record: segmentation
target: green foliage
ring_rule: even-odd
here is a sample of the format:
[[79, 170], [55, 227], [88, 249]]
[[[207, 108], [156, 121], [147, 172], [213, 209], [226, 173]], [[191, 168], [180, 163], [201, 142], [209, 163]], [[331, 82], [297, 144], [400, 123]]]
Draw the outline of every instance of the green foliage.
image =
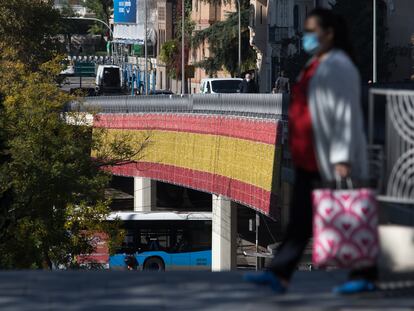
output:
[[25, 64], [32, 66], [34, 68], [40, 64], [48, 60], [63, 48], [57, 37], [62, 28], [62, 22], [59, 12], [53, 8], [52, 1], [34, 0], [2, 0], [0, 3], [0, 51], [5, 47], [10, 47], [17, 51], [18, 58]]
[[[96, 18], [102, 20], [109, 25], [109, 21], [113, 10], [113, 0], [85, 0], [84, 3], [85, 7], [95, 14]], [[90, 32], [94, 34], [107, 34], [108, 31], [106, 27], [100, 23], [94, 23], [90, 29]]]
[[[104, 141], [108, 134], [105, 129], [91, 130], [88, 114], [72, 113], [62, 114], [64, 104], [75, 99], [59, 90], [55, 82], [55, 77], [61, 69], [61, 59], [55, 59], [40, 66], [38, 71], [32, 72], [21, 62], [13, 51], [9, 50], [0, 54], [0, 124], [2, 129], [0, 139], [0, 268], [51, 268], [52, 263], [69, 267], [73, 266], [77, 255], [90, 253], [92, 247], [90, 241], [93, 232], [106, 232], [111, 238], [112, 244], [118, 242], [122, 233], [113, 226], [104, 221], [109, 213], [109, 202], [105, 196], [105, 189], [111, 177], [100, 168], [107, 165], [115, 165], [139, 158], [149, 139], [144, 136], [141, 142], [129, 141], [128, 134], [113, 137], [108, 145]], [[91, 150], [95, 150], [95, 158], [91, 158]]]
[[[227, 4], [231, 3], [233, 0], [202, 0], [203, 2], [212, 4], [216, 5]], [[236, 1], [236, 0], [234, 1], [235, 3]]]
[[160, 52], [159, 59], [165, 64], [167, 69], [167, 73], [171, 78], [175, 79], [179, 76], [178, 75], [176, 68], [176, 61], [181, 58], [180, 46], [180, 42], [176, 39], [171, 39], [173, 40], [166, 41], [162, 46]]
[[[196, 65], [204, 69], [209, 76], [215, 76], [219, 70], [225, 69], [230, 72], [231, 76], [235, 76], [238, 71], [238, 12], [232, 12], [227, 15], [226, 20], [218, 22], [203, 30], [195, 32], [192, 43], [195, 47], [207, 41], [211, 55], [198, 63]], [[241, 21], [242, 43], [242, 65], [241, 72], [249, 70], [255, 67], [256, 54], [249, 43], [249, 32], [248, 28], [249, 16], [249, 1], [242, 1]]]
[[[166, 65], [168, 77], [169, 76], [174, 79], [178, 79], [181, 78], [181, 72], [182, 68], [181, 64], [182, 54], [182, 45], [181, 41], [182, 35], [182, 19], [178, 18], [176, 22], [175, 29], [176, 29], [175, 38], [166, 42], [161, 46], [159, 59]], [[195, 23], [190, 19], [192, 2], [191, 0], [185, 0], [185, 12], [186, 18], [184, 22], [185, 24], [185, 47], [184, 51], [185, 55], [185, 63], [188, 63], [189, 52], [191, 44], [191, 38], [195, 27]]]

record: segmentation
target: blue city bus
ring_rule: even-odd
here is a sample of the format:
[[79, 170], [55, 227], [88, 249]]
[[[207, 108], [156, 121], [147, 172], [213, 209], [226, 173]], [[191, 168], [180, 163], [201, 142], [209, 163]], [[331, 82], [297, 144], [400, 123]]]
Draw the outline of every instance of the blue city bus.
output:
[[[146, 271], [199, 270], [211, 270], [211, 213], [189, 212], [184, 213], [172, 212], [151, 212], [147, 213], [129, 212], [112, 213], [109, 220], [119, 219], [126, 234], [122, 247], [116, 251], [116, 253], [109, 258], [109, 269], [134, 269]], [[130, 264], [131, 260], [135, 264]]]

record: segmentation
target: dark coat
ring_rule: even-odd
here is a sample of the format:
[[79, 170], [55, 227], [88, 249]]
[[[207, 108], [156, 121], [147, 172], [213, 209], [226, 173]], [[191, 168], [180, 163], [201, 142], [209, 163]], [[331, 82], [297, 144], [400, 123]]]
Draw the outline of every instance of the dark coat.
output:
[[248, 83], [245, 79], [240, 83], [239, 87], [240, 93], [258, 93], [258, 90], [256, 84], [253, 80], [250, 80]]

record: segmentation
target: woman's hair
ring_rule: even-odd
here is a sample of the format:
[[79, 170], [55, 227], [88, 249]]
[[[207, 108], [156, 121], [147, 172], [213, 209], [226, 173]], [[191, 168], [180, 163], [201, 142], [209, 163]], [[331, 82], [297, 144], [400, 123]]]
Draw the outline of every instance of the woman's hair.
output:
[[341, 16], [332, 12], [332, 10], [325, 9], [321, 8], [317, 8], [312, 10], [308, 16], [308, 18], [313, 17], [317, 19], [319, 26], [325, 30], [332, 29], [334, 34], [333, 42], [333, 46], [336, 48], [341, 49], [348, 54], [349, 57], [355, 62], [353, 47], [349, 38], [349, 34], [347, 24], [344, 18]]

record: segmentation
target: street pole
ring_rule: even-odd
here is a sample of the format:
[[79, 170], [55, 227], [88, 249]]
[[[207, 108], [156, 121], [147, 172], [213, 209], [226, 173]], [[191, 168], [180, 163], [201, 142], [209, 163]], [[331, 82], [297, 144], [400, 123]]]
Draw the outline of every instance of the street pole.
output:
[[148, 95], [148, 59], [147, 32], [147, 0], [144, 0], [145, 21], [144, 22], [144, 48], [145, 66], [144, 79], [145, 95]]
[[377, 19], [377, 13], [376, 0], [373, 0], [373, 81], [371, 82], [376, 83], [377, 81], [377, 36], [377, 27], [376, 23]]
[[238, 72], [240, 78], [241, 72], [241, 11], [240, 0], [237, 0], [238, 4]]
[[185, 94], [185, 51], [184, 52], [185, 46], [185, 0], [181, 0], [182, 2], [182, 61], [181, 59], [182, 65], [182, 94]]
[[256, 270], [257, 272], [260, 268], [260, 258], [258, 257], [259, 249], [259, 232], [260, 220], [260, 216], [258, 212], [256, 212], [255, 226], [256, 242], [255, 240], [256, 252]]

